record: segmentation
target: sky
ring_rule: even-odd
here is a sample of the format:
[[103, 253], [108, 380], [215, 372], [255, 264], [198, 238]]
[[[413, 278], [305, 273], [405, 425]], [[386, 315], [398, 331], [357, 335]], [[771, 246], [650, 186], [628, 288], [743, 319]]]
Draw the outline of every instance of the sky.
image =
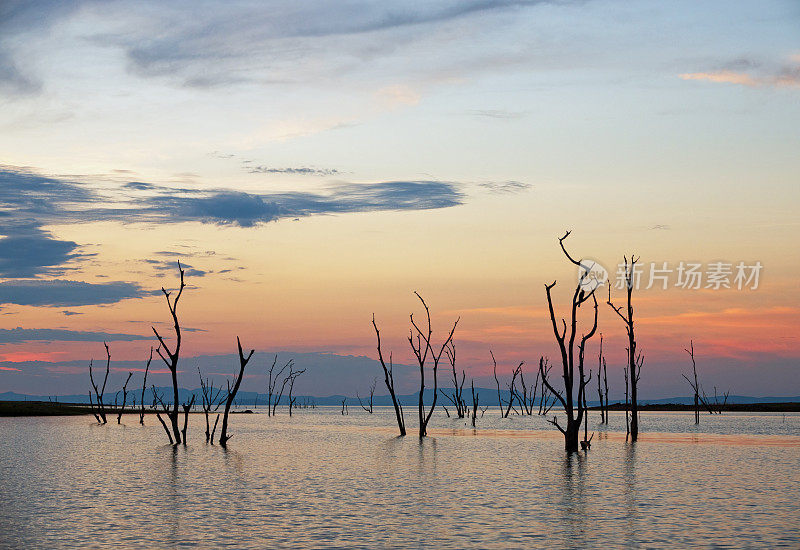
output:
[[[555, 305], [562, 316], [578, 274], [558, 247], [558, 238], [571, 229], [566, 245], [572, 254], [605, 267], [615, 303], [624, 297], [614, 286], [618, 264], [632, 253], [641, 259], [643, 285], [634, 293], [639, 347], [645, 356], [640, 393], [653, 398], [690, 393], [681, 375], [692, 367], [684, 349], [693, 341], [701, 382], [742, 395], [800, 395], [798, 208], [800, 199], [800, 7], [797, 2], [454, 1], [403, 2], [5, 1], [0, 9], [0, 390], [37, 394], [82, 393], [88, 386], [86, 363], [104, 358], [103, 340], [108, 342], [115, 362], [111, 384], [122, 383], [131, 364], [144, 362], [153, 343], [151, 326], [169, 333], [169, 315], [160, 288], [176, 289], [180, 260], [188, 282], [178, 309], [185, 332], [181, 386], [197, 387], [196, 366], [218, 363], [217, 376], [233, 373], [236, 336], [261, 359], [242, 387], [259, 391], [272, 353], [316, 357], [320, 374], [298, 380], [298, 390], [319, 395], [362, 392], [380, 372], [376, 359], [372, 313], [397, 364], [410, 364], [409, 314], [423, 315], [415, 290], [431, 307], [435, 338], [443, 338], [457, 318], [458, 365], [484, 386], [493, 382], [490, 349], [504, 378], [520, 360], [533, 372], [540, 356], [557, 357], [543, 286], [556, 280]], [[612, 394], [622, 394], [625, 328], [608, 305], [603, 288], [599, 317]], [[690, 266], [703, 277], [697, 286], [678, 283]], [[599, 336], [586, 352], [596, 364]], [[153, 382], [168, 381], [161, 368]]]

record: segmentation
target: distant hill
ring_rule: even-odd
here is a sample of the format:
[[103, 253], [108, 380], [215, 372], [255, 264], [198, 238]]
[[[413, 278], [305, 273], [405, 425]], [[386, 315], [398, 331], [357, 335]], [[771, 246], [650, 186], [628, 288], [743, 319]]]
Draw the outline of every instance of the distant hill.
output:
[[[89, 403], [88, 394], [80, 394], [53, 396], [20, 394], [13, 392], [0, 393], [0, 401], [35, 401], [67, 403]], [[800, 402], [800, 396], [777, 396], [761, 397], [729, 395], [727, 403], [732, 404], [795, 403]], [[333, 395], [325, 396], [297, 395], [297, 403], [312, 402], [318, 406], [341, 405], [343, 399], [347, 399], [348, 406], [358, 406], [357, 396]], [[243, 406], [264, 405], [267, 401], [267, 395], [262, 393], [240, 391], [235, 402]], [[639, 400], [642, 405], [663, 405], [667, 404], [688, 405], [693, 404], [693, 396], [680, 396], [669, 398]], [[497, 388], [476, 388], [481, 406], [497, 405]], [[188, 389], [180, 388], [179, 393], [180, 402], [187, 402], [194, 393], [199, 404], [202, 393], [200, 389]], [[418, 392], [397, 396], [404, 406], [416, 405], [418, 401]], [[379, 406], [392, 405], [390, 395], [376, 395], [373, 400], [374, 405]], [[106, 393], [103, 401], [110, 406], [114, 403], [115, 393]], [[134, 394], [138, 403], [140, 391], [130, 390], [128, 400], [129, 407]], [[163, 392], [166, 400], [171, 396], [171, 388], [161, 387], [157, 390]], [[152, 392], [148, 389], [145, 401], [149, 406], [152, 402]], [[449, 408], [450, 402], [439, 394], [439, 402]], [[425, 402], [431, 402], [431, 390], [425, 392]], [[507, 390], [501, 390], [502, 399], [507, 400], [509, 395]], [[588, 406], [597, 406], [599, 401], [587, 401]], [[465, 389], [465, 398], [471, 405], [471, 397]], [[281, 405], [287, 404], [287, 399], [285, 395], [281, 401]], [[451, 393], [452, 389], [445, 388], [444, 392]], [[367, 402], [362, 395], [362, 401]]]

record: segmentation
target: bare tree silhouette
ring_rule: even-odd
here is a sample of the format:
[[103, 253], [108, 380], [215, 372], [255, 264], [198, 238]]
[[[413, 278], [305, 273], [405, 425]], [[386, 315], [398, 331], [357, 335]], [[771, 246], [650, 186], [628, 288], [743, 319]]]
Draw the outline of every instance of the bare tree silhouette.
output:
[[139, 420], [140, 425], [144, 425], [145, 407], [145, 393], [146, 387], [147, 377], [149, 370], [150, 365], [152, 361], [153, 355], [153, 347], [151, 346], [150, 350], [150, 354], [148, 359], [146, 363], [146, 368], [144, 373], [143, 382], [141, 393], [140, 413]]
[[636, 441], [638, 437], [638, 410], [637, 391], [641, 367], [644, 361], [644, 356], [638, 352], [634, 329], [634, 309], [632, 305], [632, 293], [635, 282], [635, 265], [639, 259], [631, 255], [630, 264], [627, 257], [624, 257], [625, 275], [625, 281], [627, 293], [627, 307], [625, 313], [622, 312], [622, 306], [615, 307], [611, 299], [611, 289], [609, 284], [607, 303], [624, 322], [628, 338], [627, 354], [628, 358], [628, 377], [630, 388], [630, 433], [631, 441]]
[[[606, 370], [606, 361], [603, 352], [603, 334], [600, 332], [600, 347], [598, 357], [598, 365], [597, 388], [599, 400], [599, 409], [601, 417], [601, 424], [608, 424], [608, 390]], [[603, 381], [605, 388], [601, 387], [601, 380], [600, 373], [603, 373]]]
[[243, 376], [246, 365], [249, 361], [255, 350], [250, 350], [249, 354], [245, 358], [242, 348], [239, 337], [237, 337], [237, 345], [240, 367], [239, 373], [234, 379], [233, 386], [228, 380], [227, 387], [227, 397], [225, 403], [222, 426], [219, 438], [219, 444], [224, 448], [231, 437], [227, 432], [228, 424], [228, 417], [231, 406], [239, 389]]
[[392, 400], [398, 426], [401, 436], [405, 436], [406, 432], [403, 409], [401, 404], [398, 400], [396, 395], [395, 386], [393, 375], [393, 365], [391, 351], [389, 357], [389, 363], [387, 367], [382, 351], [380, 332], [377, 326], [373, 312], [372, 324], [375, 331], [377, 342], [377, 347], [378, 357], [384, 373], [384, 380]]
[[[170, 444], [174, 445], [176, 442], [173, 436], [173, 431], [172, 433], [161, 415], [163, 414], [169, 417], [170, 409], [163, 399], [163, 394], [159, 393], [154, 384], [152, 387], [153, 401], [153, 408], [156, 409], [156, 416], [166, 433], [168, 437]], [[155, 408], [160, 406], [160, 410]]]
[[218, 411], [225, 399], [220, 397], [222, 389], [221, 387], [215, 390], [211, 379], [204, 379], [198, 367], [198, 374], [200, 375], [202, 408], [204, 413], [206, 426], [205, 433], [207, 443], [213, 443], [214, 437], [219, 419], [219, 413], [216, 414], [213, 429], [211, 429], [209, 417], [211, 413]]
[[492, 359], [493, 365], [493, 372], [496, 385], [498, 404], [501, 415], [501, 418], [505, 417], [503, 407], [503, 403], [501, 397], [499, 380], [497, 376], [497, 363], [494, 355], [492, 350], [490, 348], [490, 354]]
[[172, 432], [170, 439], [175, 444], [181, 443], [181, 431], [178, 424], [179, 410], [179, 399], [177, 375], [177, 369], [182, 341], [181, 330], [177, 314], [178, 303], [185, 287], [184, 276], [184, 270], [178, 261], [178, 267], [180, 275], [180, 286], [177, 294], [174, 299], [170, 300], [171, 293], [161, 287], [164, 295], [172, 318], [175, 335], [175, 345], [172, 352], [154, 326], [152, 329], [160, 344], [156, 351], [170, 371], [173, 389], [173, 398], [171, 409], [163, 411], [170, 420]]
[[[459, 320], [456, 320], [446, 339], [437, 353], [433, 348], [431, 340], [433, 332], [431, 324], [430, 311], [423, 298], [415, 291], [425, 310], [427, 324], [424, 330], [418, 326], [413, 317], [413, 312], [410, 316], [412, 328], [409, 332], [408, 340], [420, 369], [420, 385], [418, 406], [419, 422], [419, 437], [425, 437], [427, 433], [427, 426], [435, 409], [438, 395], [438, 366], [442, 355], [452, 339]], [[425, 378], [425, 366], [429, 356], [432, 362], [432, 371], [434, 384], [433, 389], [433, 403], [426, 412], [424, 402]]]
[[463, 387], [465, 379], [465, 372], [462, 368], [461, 379], [459, 383], [455, 365], [456, 365], [456, 350], [455, 343], [451, 341], [449, 346], [445, 347], [445, 353], [451, 366], [452, 374], [452, 379], [454, 390], [452, 395], [445, 392], [444, 389], [440, 389], [441, 394], [452, 403], [455, 408], [456, 412], [458, 418], [464, 418], [468, 411], [466, 403], [463, 398]]
[[92, 409], [93, 414], [99, 423], [103, 424], [107, 424], [107, 419], [105, 407], [103, 399], [110, 369], [110, 363], [111, 357], [109, 348], [106, 342], [104, 343], [107, 359], [105, 372], [102, 387], [98, 389], [98, 385], [95, 382], [93, 376], [93, 361], [90, 359], [89, 367], [90, 381], [97, 401], [96, 406], [92, 401], [92, 393], [89, 394], [90, 406]]
[[699, 424], [700, 420], [700, 412], [699, 405], [700, 395], [696, 367], [695, 356], [694, 358], [693, 342], [690, 340], [690, 348], [685, 350], [690, 356], [693, 368], [693, 381], [688, 378], [685, 374], [682, 374], [683, 378], [687, 380], [694, 391], [694, 407], [695, 425]]
[[288, 368], [290, 369], [290, 373], [293, 365], [293, 360], [290, 360], [286, 363], [275, 373], [274, 371], [277, 364], [278, 356], [275, 355], [273, 362], [268, 372], [268, 381], [267, 394], [268, 398], [267, 407], [268, 416], [274, 416], [279, 401], [282, 394], [283, 388], [285, 388], [286, 378], [280, 391], [281, 395], [277, 395], [277, 399], [273, 399], [276, 395], [275, 390], [283, 372]]
[[297, 371], [292, 371], [292, 367], [290, 367], [290, 372], [288, 376], [287, 376], [289, 387], [288, 399], [289, 415], [292, 416], [292, 409], [294, 408], [296, 399], [293, 395], [293, 387], [296, 380], [299, 376], [305, 372], [305, 369]]
[[472, 427], [475, 428], [476, 426], [476, 422], [477, 412], [479, 404], [479, 394], [475, 392], [474, 384], [474, 380], [471, 380], [471, 389], [473, 405], [472, 410], [472, 415], [471, 419]]
[[374, 394], [377, 384], [377, 378], [378, 377], [374, 378], [371, 386], [370, 387], [369, 399], [368, 403], [369, 407], [365, 406], [357, 392], [357, 398], [362, 409], [363, 409], [370, 414], [373, 414], [373, 408]]
[[[566, 319], [561, 319], [562, 329], [557, 322], [551, 292], [556, 282], [545, 285], [547, 299], [552, 328], [560, 350], [564, 388], [563, 396], [555, 390], [547, 378], [547, 374], [542, 363], [540, 363], [540, 374], [546, 387], [558, 400], [563, 407], [566, 418], [566, 426], [562, 427], [555, 416], [550, 421], [565, 437], [565, 451], [576, 452], [579, 446], [579, 430], [585, 416], [584, 395], [588, 381], [584, 373], [585, 346], [597, 330], [598, 305], [595, 295], [596, 285], [587, 292], [590, 269], [583, 262], [573, 259], [564, 246], [565, 239], [571, 234], [569, 230], [559, 240], [559, 245], [569, 261], [579, 267], [580, 278], [572, 295], [569, 326]], [[578, 332], [578, 315], [581, 305], [592, 299], [593, 311], [593, 320], [590, 330], [581, 336], [576, 351], [575, 342]], [[575, 379], [577, 373], [577, 396], [574, 395]]]
[[118, 424], [122, 423], [121, 422], [121, 418], [124, 413], [126, 405], [128, 392], [127, 386], [134, 372], [129, 372], [128, 376], [123, 386], [122, 391], [123, 398], [121, 406], [118, 411], [117, 420]]

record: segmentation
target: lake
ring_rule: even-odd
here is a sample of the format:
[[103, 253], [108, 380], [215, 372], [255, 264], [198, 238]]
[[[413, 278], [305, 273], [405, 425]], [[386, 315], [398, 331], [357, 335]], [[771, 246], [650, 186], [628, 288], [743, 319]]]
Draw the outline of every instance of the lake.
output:
[[294, 415], [236, 414], [230, 419], [233, 436], [226, 450], [204, 443], [202, 415], [190, 416], [189, 445], [172, 448], [156, 419], [149, 415], [143, 428], [133, 415], [123, 418], [123, 425], [98, 426], [91, 417], [46, 417], [0, 418], [0, 483], [4, 499], [0, 514], [0, 548], [279, 548], [283, 547], [424, 548], [679, 548], [800, 548], [800, 414], [730, 413], [720, 416], [702, 415], [700, 427], [694, 427], [692, 413], [642, 413], [641, 440], [634, 445], [625, 442], [623, 413], [613, 413], [609, 428], [598, 426], [595, 412], [589, 426], [596, 432], [589, 453], [566, 456], [561, 435], [539, 416], [500, 419], [496, 406], [479, 419], [476, 431], [437, 412], [430, 424], [430, 436], [421, 442], [414, 432], [415, 409], [406, 411], [410, 436], [397, 438], [393, 410], [379, 407], [372, 416], [351, 405], [347, 417], [337, 408], [302, 409]]

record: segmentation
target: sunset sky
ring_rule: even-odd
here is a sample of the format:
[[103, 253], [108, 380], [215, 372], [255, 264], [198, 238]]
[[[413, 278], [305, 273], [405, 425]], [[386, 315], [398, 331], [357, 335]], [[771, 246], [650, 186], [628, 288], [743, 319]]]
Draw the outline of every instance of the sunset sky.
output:
[[[187, 287], [179, 309], [185, 333], [182, 387], [197, 387], [195, 362], [235, 352], [236, 335], [264, 362], [275, 352], [375, 357], [372, 312], [397, 363], [409, 363], [408, 313], [422, 314], [414, 290], [427, 298], [438, 337], [460, 316], [456, 338], [460, 365], [481, 384], [490, 384], [492, 348], [505, 374], [516, 362], [556, 356], [543, 285], [557, 279], [555, 295], [563, 312], [578, 275], [558, 248], [558, 237], [572, 229], [567, 245], [574, 255], [599, 262], [614, 275], [624, 254], [641, 256], [643, 287], [634, 294], [640, 348], [646, 356], [641, 385], [645, 397], [685, 396], [691, 391], [679, 375], [691, 368], [684, 349], [693, 339], [701, 378], [739, 395], [800, 395], [800, 300], [798, 239], [800, 194], [800, 4], [793, 0], [753, 2], [497, 1], [190, 2], [10, 1], [0, 3], [0, 379], [0, 390], [44, 395], [86, 392], [86, 362], [103, 358], [107, 339], [115, 359], [143, 364], [152, 343], [151, 324], [168, 332], [169, 315], [159, 288], [177, 286], [177, 260], [186, 266]], [[624, 326], [602, 299], [599, 322], [617, 395], [625, 355]], [[732, 265], [728, 288], [677, 288], [680, 263]], [[320, 395], [356, 392], [330, 375], [305, 378], [299, 390]], [[761, 266], [757, 288], [734, 283], [738, 263]], [[671, 269], [666, 288], [646, 288], [651, 263]], [[346, 356], [362, 372], [365, 388], [381, 369]], [[242, 388], [263, 391], [260, 366]], [[588, 351], [594, 365], [599, 338]], [[213, 372], [234, 372], [232, 362]]]

